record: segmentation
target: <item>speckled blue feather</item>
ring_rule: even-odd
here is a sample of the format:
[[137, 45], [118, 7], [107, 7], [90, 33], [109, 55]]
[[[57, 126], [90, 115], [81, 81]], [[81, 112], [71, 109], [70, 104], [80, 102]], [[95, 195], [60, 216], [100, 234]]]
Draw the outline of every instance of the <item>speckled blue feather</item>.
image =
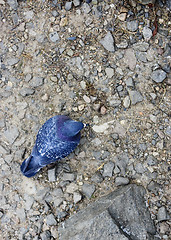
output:
[[53, 117], [46, 121], [40, 129], [37, 135], [36, 142], [33, 148], [31, 155], [25, 160], [23, 162], [21, 166], [21, 171], [25, 177], [31, 177], [35, 175], [40, 169], [48, 164], [52, 163], [65, 157], [71, 153], [76, 147], [80, 141], [80, 132], [82, 128], [83, 130], [84, 125], [83, 123], [71, 120], [68, 116], [62, 116], [58, 115]]

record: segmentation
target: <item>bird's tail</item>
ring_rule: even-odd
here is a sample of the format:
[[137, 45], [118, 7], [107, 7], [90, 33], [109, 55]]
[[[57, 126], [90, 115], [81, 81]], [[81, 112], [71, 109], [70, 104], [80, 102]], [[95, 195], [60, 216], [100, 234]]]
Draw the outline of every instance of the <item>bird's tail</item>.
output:
[[24, 163], [22, 163], [20, 168], [22, 173], [23, 173], [23, 175], [29, 178], [35, 175], [41, 168], [42, 167], [38, 164], [37, 163], [36, 157], [35, 157], [31, 155], [27, 158], [27, 159], [22, 162]]

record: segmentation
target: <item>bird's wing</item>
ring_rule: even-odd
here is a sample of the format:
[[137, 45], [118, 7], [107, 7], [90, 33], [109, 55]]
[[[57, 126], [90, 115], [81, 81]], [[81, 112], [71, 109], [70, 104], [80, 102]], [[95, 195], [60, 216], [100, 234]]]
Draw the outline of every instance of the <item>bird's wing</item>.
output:
[[43, 157], [40, 162], [41, 165], [43, 166], [56, 161], [57, 160], [61, 159], [65, 157], [71, 153], [76, 147], [78, 144], [79, 143], [71, 142], [67, 142], [57, 141], [54, 145], [54, 142], [47, 150], [43, 155]]

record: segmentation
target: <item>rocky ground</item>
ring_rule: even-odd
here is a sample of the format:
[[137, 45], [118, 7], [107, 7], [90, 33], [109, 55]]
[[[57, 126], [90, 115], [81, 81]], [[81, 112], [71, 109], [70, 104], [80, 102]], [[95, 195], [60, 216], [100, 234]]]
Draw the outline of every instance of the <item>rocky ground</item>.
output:
[[[19, 0], [0, 0], [0, 149], [0, 215], [1, 227], [0, 231], [1, 239], [58, 239], [58, 225], [79, 210], [84, 209], [87, 205], [123, 185], [134, 183], [143, 186], [146, 190], [146, 201], [157, 230], [156, 239], [170, 239], [170, 221], [169, 212], [171, 191], [170, 180], [169, 138], [171, 133], [169, 114], [169, 94], [171, 81], [170, 74], [170, 30], [169, 9], [160, 1], [155, 5], [143, 5], [132, 0], [128, 1], [107, 0], [103, 1], [94, 0], [89, 4], [75, 0], [71, 2], [61, 3], [56, 0], [51, 1], [45, 0], [29, 1]], [[90, 128], [83, 131], [80, 145], [70, 156], [59, 163], [45, 168], [33, 178], [27, 179], [20, 173], [20, 164], [30, 153], [33, 146], [38, 129], [47, 119], [58, 114], [67, 114], [72, 118], [90, 124]]]

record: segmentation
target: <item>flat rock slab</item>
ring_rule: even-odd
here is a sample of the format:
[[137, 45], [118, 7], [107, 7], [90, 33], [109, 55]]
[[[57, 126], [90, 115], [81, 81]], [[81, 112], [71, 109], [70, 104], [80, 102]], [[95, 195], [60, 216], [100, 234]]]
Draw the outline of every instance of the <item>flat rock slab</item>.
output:
[[154, 239], [156, 231], [154, 224], [152, 220], [149, 212], [146, 206], [144, 196], [146, 190], [142, 187], [134, 184], [130, 184], [119, 188], [108, 195], [101, 198], [65, 221], [58, 229], [59, 235], [59, 240], [70, 240], [89, 239], [94, 240], [98, 239], [102, 240], [106, 239], [107, 240], [125, 240], [129, 239], [134, 240], [150, 240]]

